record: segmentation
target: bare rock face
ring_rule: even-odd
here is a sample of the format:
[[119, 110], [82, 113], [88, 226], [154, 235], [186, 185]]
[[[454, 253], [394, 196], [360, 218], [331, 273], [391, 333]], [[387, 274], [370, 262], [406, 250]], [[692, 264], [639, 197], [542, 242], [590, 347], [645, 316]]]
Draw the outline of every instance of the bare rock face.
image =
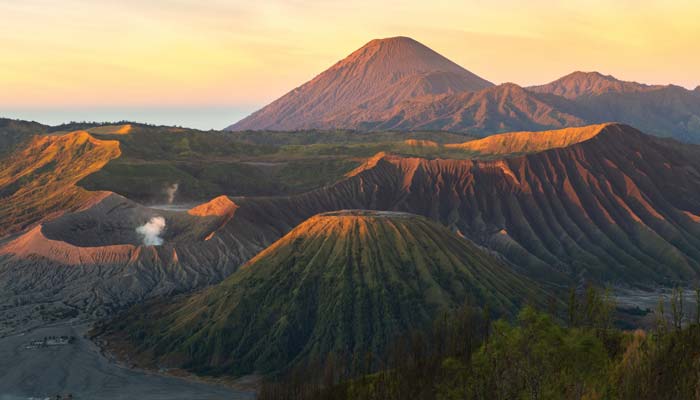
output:
[[375, 112], [386, 110], [403, 101], [427, 96], [479, 90], [492, 86], [492, 84], [468, 71], [416, 41], [405, 37], [373, 40], [313, 79], [248, 117], [227, 129], [232, 130], [293, 130], [315, 128], [330, 128], [346, 124], [355, 124], [372, 119]]

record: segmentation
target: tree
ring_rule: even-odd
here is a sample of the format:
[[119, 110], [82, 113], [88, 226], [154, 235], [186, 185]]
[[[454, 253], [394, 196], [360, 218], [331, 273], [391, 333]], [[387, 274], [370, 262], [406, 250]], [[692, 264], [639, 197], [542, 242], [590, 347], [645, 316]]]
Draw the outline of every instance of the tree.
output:
[[695, 292], [696, 302], [695, 322], [695, 326], [696, 325], [700, 326], [700, 286], [696, 286]]
[[578, 306], [575, 287], [572, 287], [569, 292], [568, 307], [568, 326], [571, 328], [577, 326], [578, 316]]
[[683, 290], [679, 287], [672, 289], [671, 302], [671, 310], [672, 322], [674, 327], [676, 331], [680, 331], [682, 327], [683, 317], [684, 317], [683, 304], [683, 299], [684, 295]]

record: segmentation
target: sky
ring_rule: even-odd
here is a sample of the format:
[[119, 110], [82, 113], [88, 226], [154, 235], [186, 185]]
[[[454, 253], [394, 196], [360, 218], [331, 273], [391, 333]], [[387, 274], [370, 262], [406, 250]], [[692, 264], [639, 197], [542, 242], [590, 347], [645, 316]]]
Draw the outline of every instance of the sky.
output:
[[700, 82], [700, 1], [695, 0], [655, 1], [635, 0], [504, 1], [496, 0], [430, 1], [345, 1], [131, 0], [0, 0], [0, 115], [54, 124], [75, 120], [128, 120], [220, 130], [310, 79], [373, 38], [410, 36], [473, 72], [495, 83], [514, 82], [523, 86], [546, 83], [576, 70], [603, 72], [621, 79], [656, 84], [672, 83], [694, 89]]

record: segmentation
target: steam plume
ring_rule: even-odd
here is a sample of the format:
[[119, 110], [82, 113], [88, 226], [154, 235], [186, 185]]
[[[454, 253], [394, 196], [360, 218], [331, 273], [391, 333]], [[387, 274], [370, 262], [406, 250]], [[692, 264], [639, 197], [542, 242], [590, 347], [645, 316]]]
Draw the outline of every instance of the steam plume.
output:
[[165, 191], [168, 200], [168, 204], [172, 204], [174, 200], [176, 193], [177, 192], [179, 187], [179, 183], [174, 183], [166, 188]]
[[162, 217], [152, 217], [149, 221], [143, 225], [136, 228], [136, 232], [143, 237], [143, 244], [149, 246], [158, 246], [162, 245], [164, 240], [160, 236], [166, 225], [165, 219]]

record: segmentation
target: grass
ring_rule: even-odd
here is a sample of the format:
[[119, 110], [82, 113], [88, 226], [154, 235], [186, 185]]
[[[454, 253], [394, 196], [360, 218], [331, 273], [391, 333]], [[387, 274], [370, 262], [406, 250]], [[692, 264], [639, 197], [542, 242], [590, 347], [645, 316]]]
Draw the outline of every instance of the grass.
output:
[[204, 201], [221, 194], [234, 196], [285, 195], [299, 193], [333, 183], [355, 168], [366, 159], [381, 151], [410, 156], [432, 158], [465, 158], [468, 154], [463, 151], [445, 148], [441, 146], [432, 148], [406, 145], [405, 139], [429, 140], [438, 143], [461, 143], [472, 138], [463, 135], [441, 132], [380, 132], [371, 134], [345, 131], [331, 132], [308, 131], [302, 132], [232, 132], [202, 131], [188, 129], [134, 124], [128, 134], [109, 134], [115, 129], [77, 124], [63, 127], [65, 129], [88, 129], [95, 137], [119, 141], [122, 154], [99, 171], [83, 179], [78, 185], [90, 190], [107, 190], [116, 192], [138, 201], [158, 203], [165, 199], [164, 189], [176, 182], [179, 186], [177, 202]]
[[161, 362], [177, 360], [176, 365], [203, 374], [245, 374], [254, 371], [268, 373], [330, 353], [380, 352], [396, 334], [427, 326], [440, 311], [454, 309], [466, 303], [488, 306], [495, 315], [513, 315], [524, 302], [542, 303], [544, 295], [534, 284], [514, 273], [506, 266], [440, 225], [425, 218], [406, 214], [378, 216], [370, 213], [353, 216], [341, 215], [313, 217], [261, 253], [224, 282], [201, 293], [167, 304], [156, 303], [146, 308], [138, 307], [119, 319], [116, 327], [139, 352], [151, 349], [153, 357]]

